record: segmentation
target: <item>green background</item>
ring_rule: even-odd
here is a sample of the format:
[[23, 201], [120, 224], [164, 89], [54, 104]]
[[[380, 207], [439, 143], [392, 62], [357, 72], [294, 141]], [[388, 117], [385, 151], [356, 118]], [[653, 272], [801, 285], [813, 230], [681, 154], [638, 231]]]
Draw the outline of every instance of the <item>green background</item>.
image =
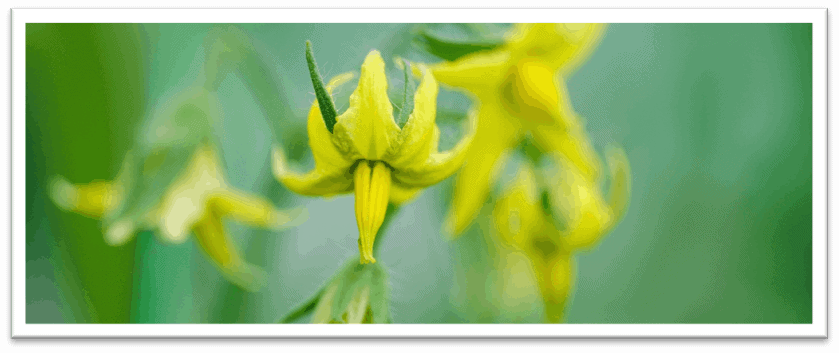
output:
[[[586, 119], [587, 129], [597, 150], [613, 142], [626, 148], [632, 170], [632, 199], [625, 218], [596, 248], [578, 255], [577, 279], [567, 310], [568, 323], [807, 323], [812, 321], [812, 37], [810, 24], [612, 24], [594, 53], [567, 81], [574, 108]], [[314, 97], [303, 54], [304, 40], [312, 40], [323, 77], [357, 69], [369, 51], [378, 48], [386, 59], [396, 55], [420, 58], [409, 42], [414, 25], [388, 24], [244, 24], [281, 89], [274, 96], [277, 116], [267, 117], [238, 75], [225, 79], [219, 90], [226, 115], [219, 135], [230, 181], [236, 187], [269, 197], [280, 207], [306, 205], [311, 218], [303, 225], [283, 232], [253, 230], [230, 221], [226, 226], [247, 260], [263, 267], [269, 274], [268, 286], [248, 294], [225, 281], [192, 240], [178, 246], [161, 243], [148, 231], [122, 247], [107, 247], [96, 220], [59, 210], [46, 195], [47, 178], [58, 173], [77, 183], [113, 178], [134, 137], [160, 99], [190, 85], [203, 62], [202, 42], [212, 25], [196, 24], [28, 24], [26, 28], [26, 318], [27, 322], [273, 322], [315, 291], [357, 251], [352, 195], [328, 199], [300, 197], [289, 192], [271, 177], [269, 158], [275, 126], [291, 158], [312, 166], [305, 135], [305, 114]], [[416, 201], [403, 207], [382, 240], [380, 260], [389, 270], [394, 322], [539, 322], [542, 309], [535, 291], [503, 295], [494, 267], [487, 205], [481, 218], [457, 241], [450, 241], [439, 231], [453, 185], [449, 180], [426, 190]]]

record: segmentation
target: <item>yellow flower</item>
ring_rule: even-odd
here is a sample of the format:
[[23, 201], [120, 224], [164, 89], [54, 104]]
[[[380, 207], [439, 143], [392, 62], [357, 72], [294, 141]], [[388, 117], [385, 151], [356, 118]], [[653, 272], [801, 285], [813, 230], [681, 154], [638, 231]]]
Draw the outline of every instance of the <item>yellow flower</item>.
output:
[[[315, 160], [315, 168], [306, 174], [295, 173], [287, 168], [283, 152], [279, 148], [274, 151], [274, 171], [276, 176], [286, 187], [299, 194], [314, 196], [330, 196], [354, 191], [356, 219], [360, 235], [359, 246], [361, 263], [375, 262], [373, 255], [373, 241], [384, 219], [388, 202], [398, 204], [412, 199], [421, 189], [437, 183], [453, 174], [461, 165], [472, 136], [471, 132], [449, 151], [443, 152], [438, 151], [439, 130], [435, 123], [438, 86], [433, 76], [421, 67], [422, 78], [413, 98], [413, 110], [401, 128], [394, 119], [393, 109], [387, 94], [388, 86], [385, 74], [385, 63], [378, 51], [370, 51], [362, 65], [358, 86], [350, 97], [348, 110], [336, 117], [330, 130], [322, 114], [322, 103], [314, 102], [308, 116], [309, 143]], [[344, 74], [333, 78], [326, 88], [327, 93], [350, 79], [353, 74]], [[313, 63], [310, 69], [316, 73]]]
[[[551, 211], [566, 224], [561, 230], [552, 221], [543, 204], [536, 172], [528, 166], [521, 167], [514, 183], [497, 202], [493, 211], [496, 229], [503, 243], [524, 253], [529, 260], [543, 299], [547, 320], [552, 323], [561, 321], [568, 296], [572, 287], [575, 273], [573, 253], [594, 244], [609, 232], [623, 213], [628, 202], [630, 185], [628, 163], [621, 150], [612, 149], [607, 153], [612, 179], [609, 204], [604, 200], [599, 187], [581, 176], [580, 172], [568, 161], [559, 160], [560, 174], [551, 179], [554, 183], [547, 192], [552, 207]], [[568, 176], [564, 180], [559, 176]]]
[[[222, 218], [229, 217], [254, 226], [273, 229], [282, 229], [306, 218], [303, 209], [286, 212], [276, 210], [268, 200], [233, 188], [226, 180], [218, 152], [207, 140], [192, 148], [185, 166], [174, 166], [182, 168], [169, 182], [159, 186], [163, 192], [141, 188], [152, 183], [168, 169], [159, 166], [173, 154], [171, 150], [155, 149], [136, 166], [135, 153], [129, 152], [116, 179], [112, 181], [98, 181], [86, 184], [74, 185], [62, 177], [54, 178], [50, 186], [50, 196], [60, 208], [103, 220], [106, 243], [115, 246], [126, 244], [139, 230], [154, 229], [159, 237], [170, 243], [181, 243], [187, 240], [189, 234], [194, 234], [200, 246], [219, 268], [227, 279], [245, 289], [256, 291], [264, 280], [264, 271], [244, 261], [224, 229]], [[197, 95], [195, 90], [189, 90], [175, 99], [175, 111], [182, 112], [197, 108], [206, 113], [206, 106], [195, 104], [197, 96], [202, 101], [210, 93], [199, 88]], [[168, 138], [179, 139], [191, 131], [179, 131], [177, 124], [164, 128], [158, 128], [154, 135], [165, 143]]]
[[469, 91], [478, 102], [478, 125], [475, 140], [470, 148], [466, 161], [456, 180], [452, 208], [447, 221], [448, 232], [459, 235], [471, 222], [487, 197], [491, 184], [505, 155], [529, 132], [542, 150], [563, 155], [575, 164], [583, 174], [594, 180], [598, 176], [599, 160], [587, 140], [583, 124], [572, 109], [563, 80], [591, 51], [603, 32], [604, 26], [599, 24], [517, 24], [504, 44], [495, 49], [473, 53], [451, 62], [445, 62], [431, 67], [435, 78], [442, 83]]

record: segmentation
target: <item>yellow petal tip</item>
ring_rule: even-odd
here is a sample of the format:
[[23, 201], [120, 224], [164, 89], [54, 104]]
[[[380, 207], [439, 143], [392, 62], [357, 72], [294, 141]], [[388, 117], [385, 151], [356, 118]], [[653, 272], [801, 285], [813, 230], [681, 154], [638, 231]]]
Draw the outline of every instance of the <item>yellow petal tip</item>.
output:
[[287, 167], [285, 155], [283, 150], [279, 145], [274, 145], [272, 149], [272, 171], [275, 177], [280, 181], [287, 172]]
[[78, 188], [63, 177], [61, 176], [54, 176], [49, 183], [49, 195], [53, 202], [60, 208], [67, 211], [71, 211], [75, 209], [79, 199], [79, 195]]
[[246, 263], [238, 263], [240, 264], [225, 267], [222, 272], [225, 278], [239, 287], [249, 292], [255, 292], [262, 288], [267, 281], [267, 274], [261, 267]]
[[308, 219], [309, 215], [307, 208], [302, 207], [292, 209], [283, 211], [279, 210], [275, 210], [272, 216], [273, 221], [272, 228], [276, 230], [282, 230], [301, 225], [303, 223]]
[[134, 233], [135, 229], [134, 223], [129, 220], [122, 220], [114, 223], [107, 228], [105, 232], [105, 240], [108, 245], [115, 246], [119, 246], [124, 244], [129, 241]]

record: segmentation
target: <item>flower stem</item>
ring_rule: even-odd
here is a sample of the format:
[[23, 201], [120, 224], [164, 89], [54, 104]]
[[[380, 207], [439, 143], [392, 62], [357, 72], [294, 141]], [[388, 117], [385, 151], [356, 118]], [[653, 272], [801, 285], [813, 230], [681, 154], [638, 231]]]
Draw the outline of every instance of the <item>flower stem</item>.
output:
[[[319, 291], [306, 301], [300, 304], [294, 309], [276, 322], [280, 323], [291, 323], [304, 316], [314, 310], [325, 288], [331, 281], [330, 279]], [[395, 217], [398, 212], [400, 207], [390, 203], [387, 209], [385, 218], [379, 230], [379, 235], [384, 235], [386, 233], [388, 226]], [[373, 251], [376, 252], [382, 239], [380, 237], [377, 242], [374, 242]]]

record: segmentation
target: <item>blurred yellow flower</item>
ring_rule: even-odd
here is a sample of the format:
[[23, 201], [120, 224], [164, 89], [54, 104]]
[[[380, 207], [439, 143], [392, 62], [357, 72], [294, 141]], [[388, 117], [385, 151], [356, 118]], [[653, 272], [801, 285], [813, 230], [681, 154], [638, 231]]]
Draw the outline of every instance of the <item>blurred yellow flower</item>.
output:
[[[169, 119], [150, 132], [152, 140], [159, 144], [139, 163], [133, 151], [128, 153], [115, 180], [74, 185], [62, 177], [52, 178], [49, 195], [60, 208], [103, 220], [106, 243], [115, 246], [126, 244], [139, 230], [154, 229], [160, 238], [170, 243], [181, 243], [187, 240], [189, 233], [194, 234], [200, 246], [219, 268], [227, 279], [245, 289], [254, 290], [259, 288], [264, 280], [264, 271], [244, 261], [224, 229], [222, 218], [229, 217], [254, 226], [272, 229], [283, 229], [305, 219], [305, 210], [277, 211], [268, 200], [233, 188], [226, 180], [218, 153], [214, 145], [206, 139], [194, 146], [183, 146], [192, 134], [199, 130], [191, 123], [197, 120], [178, 120], [214, 114], [209, 107], [215, 107], [214, 94], [200, 87], [184, 91], [173, 99], [162, 114]], [[183, 165], [164, 164], [177, 158], [178, 148], [189, 152]], [[159, 176], [177, 171], [170, 180]], [[161, 147], [171, 143], [170, 148]]]
[[[355, 192], [355, 210], [359, 234], [360, 263], [376, 262], [373, 256], [373, 242], [384, 219], [388, 203], [400, 204], [413, 198], [421, 189], [437, 183], [453, 174], [461, 165], [472, 137], [471, 132], [449, 151], [443, 152], [438, 151], [439, 130], [435, 123], [438, 86], [433, 76], [423, 68], [421, 81], [413, 98], [413, 109], [402, 127], [395, 121], [391, 102], [387, 94], [388, 88], [383, 59], [378, 51], [370, 51], [362, 65], [358, 86], [350, 97], [349, 108], [328, 126], [318, 100], [313, 103], [308, 116], [309, 143], [315, 160], [315, 168], [304, 175], [288, 170], [282, 150], [277, 148], [274, 153], [274, 173], [283, 184], [296, 193], [313, 196], [327, 196]], [[354, 76], [348, 73], [333, 78], [325, 88], [328, 93]], [[313, 65], [310, 60], [310, 69], [316, 72]]]
[[457, 177], [451, 210], [447, 220], [447, 230], [454, 235], [460, 234], [476, 216], [487, 196], [501, 160], [529, 132], [543, 151], [562, 155], [574, 163], [580, 171], [593, 181], [598, 176], [599, 160], [587, 140], [583, 124], [573, 111], [566, 91], [564, 79], [591, 51], [601, 36], [605, 26], [600, 24], [516, 24], [504, 45], [494, 49], [470, 54], [453, 61], [437, 64], [431, 68], [436, 79], [444, 84], [464, 89], [471, 93], [478, 103], [478, 125], [475, 140], [467, 153], [466, 162]]
[[592, 246], [608, 233], [622, 215], [628, 202], [630, 184], [628, 162], [620, 149], [611, 149], [606, 153], [612, 179], [608, 203], [603, 197], [599, 187], [582, 176], [569, 161], [557, 160], [560, 174], [551, 178], [554, 184], [546, 191], [552, 206], [551, 212], [564, 221], [565, 226], [559, 229], [546, 211], [542, 198], [543, 193], [537, 181], [537, 174], [528, 164], [521, 167], [512, 186], [504, 193], [496, 204], [493, 213], [496, 228], [503, 244], [524, 253], [528, 258], [542, 296], [548, 322], [562, 321], [564, 309], [574, 280], [574, 268], [573, 253]]

